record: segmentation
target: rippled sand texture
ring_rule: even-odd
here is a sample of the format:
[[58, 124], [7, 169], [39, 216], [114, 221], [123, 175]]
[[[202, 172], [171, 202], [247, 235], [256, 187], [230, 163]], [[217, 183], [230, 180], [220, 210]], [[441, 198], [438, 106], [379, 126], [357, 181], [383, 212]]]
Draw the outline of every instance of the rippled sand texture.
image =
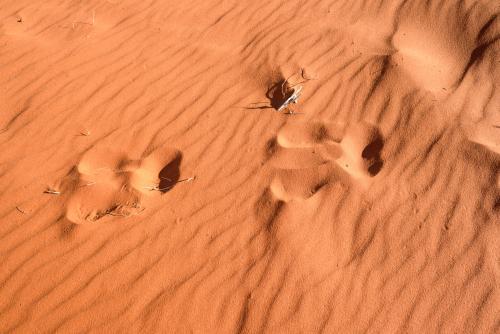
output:
[[[461, 332], [494, 333], [500, 332], [500, 68], [500, 8], [497, 1], [356, 1], [162, 1], [156, 0], [62, 1], [0, 1], [0, 333], [262, 333]], [[271, 93], [290, 92], [298, 81], [303, 88], [298, 103], [281, 112], [274, 110], [282, 98]]]

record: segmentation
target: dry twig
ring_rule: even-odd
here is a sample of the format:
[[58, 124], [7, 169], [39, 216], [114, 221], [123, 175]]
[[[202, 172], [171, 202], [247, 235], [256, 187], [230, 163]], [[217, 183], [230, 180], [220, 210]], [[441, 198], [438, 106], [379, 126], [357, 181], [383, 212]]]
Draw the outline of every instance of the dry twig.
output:
[[[144, 186], [143, 188], [150, 191], [165, 191], [173, 188], [175, 184], [182, 182], [190, 182], [194, 180], [195, 180], [196, 176], [193, 176], [188, 178], [179, 180], [173, 183], [173, 184], [166, 187], [160, 188], [159, 185], [150, 186], [152, 185]], [[173, 181], [170, 179], [165, 177], [161, 177], [162, 180]]]
[[61, 192], [51, 188], [47, 188], [44, 192], [45, 194], [60, 195], [61, 193]]

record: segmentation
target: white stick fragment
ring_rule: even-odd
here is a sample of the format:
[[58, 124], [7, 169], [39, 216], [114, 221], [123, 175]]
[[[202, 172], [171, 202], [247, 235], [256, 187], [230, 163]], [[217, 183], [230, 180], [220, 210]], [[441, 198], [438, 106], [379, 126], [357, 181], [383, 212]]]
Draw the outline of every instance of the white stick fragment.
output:
[[93, 181], [85, 184], [80, 185], [80, 187], [91, 186], [97, 183], [98, 182]]
[[157, 186], [143, 186], [144, 189], [151, 191], [159, 190], [159, 187]]
[[195, 180], [196, 176], [193, 176], [185, 179], [179, 180], [178, 179], [177, 183], [182, 182], [190, 182], [194, 180]]
[[[143, 186], [144, 189], [151, 191], [163, 191], [168, 190], [174, 187], [174, 185], [171, 185], [167, 187], [161, 188], [159, 188], [159, 185], [152, 186], [150, 185], [146, 185], [148, 186]], [[193, 176], [188, 178], [179, 180], [174, 183], [177, 184], [175, 183], [185, 182], [193, 182], [191, 181], [195, 180], [196, 176]], [[171, 181], [169, 178], [161, 177], [161, 179]]]
[[277, 112], [281, 111], [286, 108], [291, 104], [293, 103], [297, 103], [300, 96], [302, 90], [302, 86], [298, 86], [295, 90], [294, 88], [292, 95], [289, 98], [284, 101], [282, 105], [278, 108]]
[[44, 192], [44, 193], [49, 194], [55, 195], [59, 195], [62, 193], [59, 191], [55, 190], [51, 188], [47, 188]]

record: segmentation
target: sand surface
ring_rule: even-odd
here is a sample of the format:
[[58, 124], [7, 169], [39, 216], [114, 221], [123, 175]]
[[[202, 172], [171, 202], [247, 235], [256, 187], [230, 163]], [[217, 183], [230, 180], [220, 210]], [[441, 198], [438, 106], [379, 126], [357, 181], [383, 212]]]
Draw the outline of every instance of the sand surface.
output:
[[[0, 0], [0, 333], [500, 333], [500, 7], [498, 1], [449, 0], [189, 1], [129, 0]], [[301, 87], [299, 100], [278, 112], [280, 105]]]

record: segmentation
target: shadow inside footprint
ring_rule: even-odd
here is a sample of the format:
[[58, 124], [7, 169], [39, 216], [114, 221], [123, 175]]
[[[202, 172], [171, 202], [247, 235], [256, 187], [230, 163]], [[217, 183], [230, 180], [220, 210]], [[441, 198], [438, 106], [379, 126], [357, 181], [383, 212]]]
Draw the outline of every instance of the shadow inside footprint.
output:
[[165, 166], [161, 170], [158, 176], [160, 180], [159, 187], [160, 192], [165, 193], [172, 189], [179, 181], [180, 175], [180, 166], [182, 158], [182, 154], [178, 153], [176, 157]]
[[362, 158], [369, 162], [369, 165], [367, 169], [369, 174], [372, 176], [374, 176], [379, 173], [383, 166], [383, 161], [380, 156], [381, 151], [383, 147], [384, 143], [380, 134], [377, 133], [373, 141], [368, 144], [362, 151]]
[[270, 102], [270, 104], [274, 109], [278, 110], [288, 98], [292, 95], [294, 91], [289, 84], [284, 78], [275, 83], [267, 90], [266, 95]]

